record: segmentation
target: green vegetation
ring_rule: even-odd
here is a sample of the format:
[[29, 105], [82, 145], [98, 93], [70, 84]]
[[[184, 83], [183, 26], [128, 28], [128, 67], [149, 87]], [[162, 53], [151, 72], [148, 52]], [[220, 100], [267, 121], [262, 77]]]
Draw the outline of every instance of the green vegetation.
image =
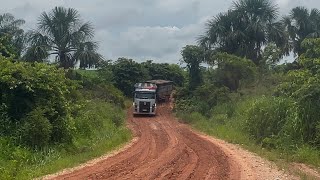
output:
[[115, 83], [113, 84], [127, 96], [131, 97], [133, 90], [133, 86], [136, 82], [140, 82], [152, 79], [164, 79], [173, 81], [177, 85], [183, 85], [185, 77], [185, 73], [178, 65], [163, 63], [158, 64], [154, 63], [150, 60], [145, 62], [139, 63], [131, 59], [124, 58], [120, 58], [113, 63], [106, 63], [99, 71], [100, 74], [111, 74], [108, 80]]
[[[10, 14], [0, 14], [0, 179], [29, 179], [57, 171], [66, 167], [70, 167], [103, 154], [129, 140], [131, 135], [124, 126], [126, 99], [132, 95], [133, 85], [137, 82], [152, 79], [165, 79], [173, 81], [176, 85], [176, 99], [175, 110], [178, 116], [195, 127], [209, 134], [223, 138], [234, 143], [244, 144], [248, 148], [275, 160], [283, 159], [289, 161], [305, 162], [320, 167], [320, 53], [319, 12], [316, 8], [310, 11], [302, 7], [293, 8], [289, 16], [284, 16], [279, 22], [278, 7], [268, 0], [240, 0], [234, 2], [232, 7], [228, 12], [219, 14], [207, 23], [207, 32], [199, 38], [199, 45], [187, 45], [181, 50], [182, 64], [187, 64], [185, 69], [173, 64], [155, 63], [151, 60], [139, 63], [131, 59], [121, 58], [115, 61], [102, 61], [103, 57], [97, 53], [98, 44], [93, 42], [94, 30], [90, 23], [83, 23], [77, 10], [70, 8], [57, 7], [48, 13], [44, 12], [40, 16], [37, 29], [26, 33], [20, 27], [24, 24], [24, 20], [16, 19]], [[281, 58], [291, 52], [298, 56], [294, 62], [278, 65]], [[78, 62], [81, 70], [73, 70]], [[88, 67], [96, 67], [96, 70], [84, 70]], [[208, 67], [201, 67], [202, 63], [206, 63]], [[55, 55], [54, 63], [50, 58]]]
[[75, 66], [76, 62], [80, 62], [80, 68], [84, 68], [96, 66], [102, 59], [102, 56], [96, 52], [98, 47], [97, 43], [92, 41], [94, 34], [93, 26], [88, 22], [82, 23], [78, 11], [72, 8], [56, 7], [49, 13], [43, 12], [39, 19], [37, 30], [29, 32], [29, 38], [28, 40], [30, 45], [28, 48], [24, 58], [28, 61], [42, 61], [46, 59], [51, 55], [56, 55], [56, 60], [60, 67], [67, 69]]
[[67, 70], [60, 69], [55, 66], [42, 63], [16, 62], [1, 56], [0, 59], [0, 90], [1, 94], [0, 99], [0, 149], [1, 153], [0, 158], [0, 179], [29, 179], [55, 172], [66, 167], [70, 167], [102, 155], [126, 142], [130, 139], [130, 133], [125, 127], [124, 98], [121, 92], [96, 71], [72, 70]]
[[[189, 123], [194, 127], [206, 133], [226, 140], [232, 143], [240, 144], [248, 149], [277, 162], [290, 161], [301, 162], [310, 164], [319, 167], [320, 165], [319, 147], [317, 143], [317, 138], [307, 138], [319, 132], [316, 126], [306, 126], [305, 121], [302, 121], [305, 117], [300, 118], [299, 113], [309, 110], [310, 106], [299, 109], [294, 99], [281, 96], [272, 96], [277, 86], [268, 87], [263, 84], [259, 84], [252, 87], [242, 89], [232, 93], [226, 89], [220, 90], [212, 90], [217, 87], [203, 85], [193, 92], [192, 97], [178, 97], [175, 109], [178, 117], [185, 122]], [[317, 118], [310, 118], [306, 120], [317, 120]], [[204, 86], [209, 87], [204, 91]], [[199, 94], [199, 90], [203, 91]]]
[[[125, 118], [126, 98], [131, 96], [133, 84], [137, 82], [152, 79], [168, 79], [174, 81], [179, 85], [184, 84], [185, 73], [178, 65], [164, 64], [156, 64], [151, 60], [139, 63], [131, 59], [120, 58], [116, 61], [103, 61], [99, 54], [95, 52], [97, 44], [90, 41], [93, 36], [93, 29], [89, 23], [81, 24], [77, 10], [58, 7], [48, 14], [44, 12], [40, 17], [38, 30], [25, 34], [19, 27], [25, 22], [21, 20], [15, 20], [12, 15], [6, 14], [0, 16], [0, 99], [0, 179], [30, 179], [52, 173], [68, 167], [72, 167], [96, 157], [100, 156], [130, 140], [131, 134], [125, 126]], [[26, 53], [22, 55], [19, 50], [20, 46], [16, 41], [20, 37], [28, 40]], [[57, 62], [51, 64], [46, 61], [50, 54], [57, 56]], [[77, 70], [72, 69], [78, 61], [81, 69]], [[100, 67], [95, 70], [83, 70], [87, 67]]]
[[11, 142], [6, 138], [0, 138], [1, 148], [0, 165], [0, 179], [29, 179], [41, 176], [58, 171], [64, 168], [72, 167], [80, 163], [83, 163], [95, 157], [98, 157], [117, 147], [130, 139], [130, 134], [128, 130], [122, 126], [125, 117], [122, 109], [104, 101], [93, 100], [86, 103], [74, 118], [76, 131], [74, 133], [72, 144], [57, 144], [52, 146], [48, 146], [38, 150], [33, 150], [29, 148], [21, 146], [17, 146]]
[[[80, 24], [79, 15], [75, 9], [55, 8], [51, 14], [43, 13], [40, 19], [40, 24], [38, 33], [25, 34], [19, 27], [25, 22], [21, 20], [16, 20], [11, 14], [5, 14], [0, 16], [0, 105], [0, 179], [30, 179], [58, 171], [64, 168], [73, 166], [104, 154], [130, 140], [130, 132], [125, 128], [124, 97], [122, 92], [116, 88], [110, 78], [107, 70], [92, 71], [63, 69], [57, 67], [62, 67], [66, 68], [73, 67], [75, 62], [80, 61], [81, 67], [96, 65], [87, 59], [93, 60], [90, 53], [94, 53], [88, 41], [93, 37], [93, 30], [89, 24]], [[40, 55], [56, 54], [60, 56], [58, 64], [51, 64], [43, 63], [47, 56]], [[56, 34], [66, 34], [67, 31], [73, 34], [67, 39], [59, 38]], [[22, 48], [30, 45], [27, 52], [22, 55]], [[26, 44], [27, 35], [31, 44]], [[68, 16], [69, 23], [63, 20]], [[63, 29], [52, 28], [57, 25]], [[56, 50], [56, 45], [63, 49]], [[30, 54], [30, 49], [37, 50]], [[29, 62], [22, 62], [26, 57]], [[46, 40], [61, 44], [53, 44]], [[59, 55], [55, 52], [65, 52]], [[72, 24], [79, 28], [70, 27]], [[93, 43], [95, 49], [97, 45]], [[51, 38], [57, 38], [57, 41]]]
[[309, 11], [307, 8], [303, 7], [297, 7], [292, 9], [288, 16], [283, 17], [282, 21], [286, 28], [288, 32], [290, 40], [291, 41], [293, 42], [291, 46], [293, 47], [293, 52], [298, 55], [301, 55], [304, 51], [302, 47], [301, 46], [302, 41], [306, 38], [318, 38], [320, 37], [319, 30], [320, 20], [319, 22], [320, 16], [320, 12], [319, 10], [314, 8]]
[[192, 45], [188, 45], [184, 47], [181, 53], [184, 62], [187, 63], [187, 67], [189, 72], [189, 89], [194, 90], [198, 85], [202, 83], [202, 79], [200, 71], [200, 64], [203, 60], [203, 56], [204, 52], [203, 49], [197, 46]]
[[[187, 65], [189, 76], [189, 83], [178, 89], [176, 96], [176, 102], [175, 111], [182, 120], [207, 133], [227, 140], [234, 143], [243, 144], [250, 149], [277, 161], [281, 160], [303, 162], [320, 167], [320, 116], [319, 112], [320, 104], [320, 75], [319, 64], [320, 53], [319, 49], [320, 41], [317, 26], [319, 15], [318, 10], [314, 9], [310, 12], [303, 8], [294, 8], [289, 16], [284, 17], [284, 21], [274, 22], [277, 17], [277, 8], [269, 0], [241, 0], [235, 2], [232, 9], [227, 12], [216, 17], [207, 24], [207, 31], [199, 40], [199, 47], [191, 46], [201, 52], [197, 56], [201, 61], [192, 61], [192, 66], [197, 70], [191, 69], [190, 59], [197, 58], [185, 58], [186, 50], [191, 54], [195, 51], [186, 46], [182, 51], [183, 60]], [[280, 65], [276, 63], [292, 49], [298, 56], [294, 62]], [[196, 83], [192, 82], [194, 77], [203, 77]], [[207, 63], [210, 67], [202, 68], [199, 63]], [[311, 17], [304, 21], [300, 17]], [[284, 39], [278, 38], [280, 34]]]
[[[250, 59], [257, 65], [259, 65], [262, 58], [262, 47], [269, 44], [275, 44], [282, 49], [283, 54], [288, 54], [288, 37], [284, 27], [281, 22], [277, 22], [278, 16], [278, 11], [277, 6], [273, 4], [270, 0], [240, 0], [233, 2], [233, 7], [225, 13], [221, 13], [207, 23], [207, 32], [199, 38], [199, 44], [207, 50], [227, 52], [227, 53]], [[207, 60], [210, 61], [210, 55]]]
[[19, 58], [24, 48], [25, 39], [24, 30], [20, 28], [25, 22], [24, 20], [20, 19], [15, 19], [15, 18], [12, 14], [6, 13], [1, 15], [0, 16], [0, 53], [2, 56], [15, 58]]

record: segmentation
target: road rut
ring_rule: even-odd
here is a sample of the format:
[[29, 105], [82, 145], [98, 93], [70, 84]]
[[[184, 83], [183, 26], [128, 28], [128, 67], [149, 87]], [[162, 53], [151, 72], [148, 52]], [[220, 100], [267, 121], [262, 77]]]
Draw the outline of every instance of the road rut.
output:
[[158, 112], [156, 117], [147, 117], [143, 116], [137, 117], [133, 117], [130, 109], [127, 113], [128, 119], [128, 125], [132, 130], [136, 140], [128, 147], [112, 156], [100, 160], [94, 163], [51, 176], [48, 176], [44, 179], [141, 179], [221, 179], [268, 179], [264, 174], [262, 178], [253, 168], [248, 165], [242, 156], [237, 155], [232, 149], [218, 140], [215, 141], [210, 138], [193, 131], [190, 127], [177, 121], [172, 114], [171, 109], [169, 104], [163, 104], [158, 106]]

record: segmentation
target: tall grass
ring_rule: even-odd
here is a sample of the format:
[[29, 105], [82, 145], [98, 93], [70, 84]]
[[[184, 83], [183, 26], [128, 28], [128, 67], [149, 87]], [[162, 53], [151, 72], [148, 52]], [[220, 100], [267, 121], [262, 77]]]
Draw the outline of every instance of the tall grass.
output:
[[9, 139], [0, 138], [0, 179], [30, 179], [59, 171], [60, 170], [68, 167], [72, 167], [80, 163], [86, 162], [91, 159], [102, 155], [128, 141], [131, 136], [129, 131], [124, 125], [125, 114], [121, 108], [105, 102], [97, 100], [93, 100], [88, 102], [86, 106], [79, 112], [75, 119], [75, 125], [76, 129], [74, 129], [75, 137], [72, 144], [65, 144], [47, 147], [40, 150], [32, 150], [22, 147], [18, 147], [10, 143]]
[[292, 125], [294, 121], [294, 115], [295, 105], [292, 101], [288, 99], [269, 96], [256, 96], [258, 97], [246, 96], [248, 97], [237, 98], [227, 103], [219, 104], [211, 109], [210, 116], [204, 115], [198, 112], [193, 112], [189, 113], [177, 111], [177, 116], [183, 121], [190, 124], [195, 128], [205, 133], [225, 140], [229, 142], [243, 145], [244, 147], [261, 155], [271, 160], [279, 162], [301, 162], [320, 167], [320, 150], [313, 147], [292, 136], [287, 132], [292, 129]]

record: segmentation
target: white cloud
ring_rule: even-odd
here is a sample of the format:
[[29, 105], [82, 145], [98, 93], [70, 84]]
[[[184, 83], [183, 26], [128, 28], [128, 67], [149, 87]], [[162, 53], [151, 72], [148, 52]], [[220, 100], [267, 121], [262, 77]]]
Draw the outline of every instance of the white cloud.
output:
[[128, 28], [127, 31], [120, 33], [118, 41], [112, 45], [116, 47], [113, 56], [117, 57], [121, 56], [133, 58], [140, 60], [152, 59], [158, 62], [167, 62], [178, 63], [180, 56], [180, 52], [183, 46], [187, 44], [195, 44], [195, 40], [198, 35], [201, 34], [203, 27], [203, 21], [199, 21], [198, 23], [188, 25], [181, 28], [174, 26], [158, 26], [132, 27]]
[[290, 1], [291, 0], [276, 0], [276, 2], [280, 7], [284, 7], [288, 5]]
[[[234, 0], [117, 0], [115, 1], [107, 0], [25, 0], [0, 0], [0, 13], [8, 12], [13, 14], [18, 18], [25, 19], [27, 23], [24, 27], [28, 30], [35, 28], [38, 18], [41, 12], [50, 10], [56, 6], [72, 7], [78, 10], [85, 21], [90, 21], [96, 29], [96, 34], [95, 38], [100, 44], [99, 52], [107, 58], [115, 59], [122, 56], [130, 57], [138, 60], [153, 59], [163, 62], [172, 62], [176, 63], [181, 58], [180, 53], [182, 47], [188, 44], [194, 44], [197, 37], [204, 32], [204, 23], [209, 19], [216, 15], [220, 12], [224, 12], [231, 7]], [[272, 0], [279, 5], [281, 14], [288, 13], [293, 7], [300, 6], [305, 6], [309, 8], [320, 7], [320, 0]]]

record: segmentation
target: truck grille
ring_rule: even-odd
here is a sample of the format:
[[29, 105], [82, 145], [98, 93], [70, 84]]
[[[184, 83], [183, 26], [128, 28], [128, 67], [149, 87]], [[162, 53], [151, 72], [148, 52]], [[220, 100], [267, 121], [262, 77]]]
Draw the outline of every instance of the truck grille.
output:
[[139, 112], [142, 113], [149, 113], [150, 111], [150, 102], [139, 102]]

